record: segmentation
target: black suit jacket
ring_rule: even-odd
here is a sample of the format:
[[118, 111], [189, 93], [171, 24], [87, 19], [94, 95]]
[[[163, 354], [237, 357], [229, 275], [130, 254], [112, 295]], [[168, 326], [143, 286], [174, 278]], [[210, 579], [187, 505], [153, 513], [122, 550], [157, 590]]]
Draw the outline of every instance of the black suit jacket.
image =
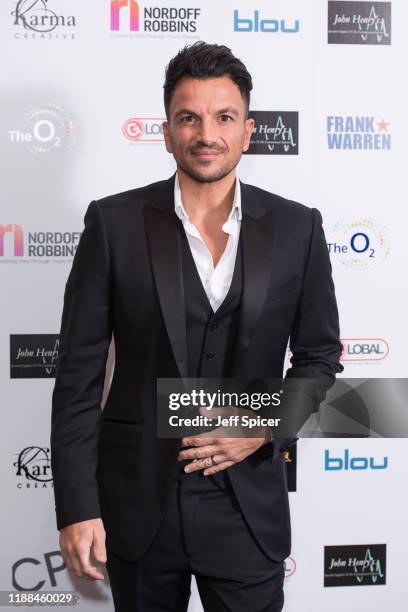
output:
[[[126, 559], [137, 560], [154, 538], [166, 506], [177, 464], [180, 439], [158, 439], [156, 435], [156, 377], [187, 377], [186, 331], [181, 266], [179, 220], [174, 211], [174, 174], [170, 179], [91, 202], [84, 217], [85, 225], [66, 285], [60, 335], [60, 346], [52, 403], [51, 458], [58, 529], [75, 522], [102, 516], [111, 550]], [[293, 355], [287, 377], [320, 377], [332, 384], [336, 373], [341, 371], [338, 316], [330, 263], [319, 211], [241, 182], [242, 208], [243, 298], [238, 338], [232, 366], [233, 376], [281, 378], [288, 338]], [[290, 553], [290, 516], [282, 440], [263, 446], [249, 457], [229, 468], [230, 479], [242, 510], [258, 542], [271, 559], [282, 560]], [[112, 334], [115, 342], [115, 368], [106, 404], [101, 414], [101, 402], [107, 356]]]

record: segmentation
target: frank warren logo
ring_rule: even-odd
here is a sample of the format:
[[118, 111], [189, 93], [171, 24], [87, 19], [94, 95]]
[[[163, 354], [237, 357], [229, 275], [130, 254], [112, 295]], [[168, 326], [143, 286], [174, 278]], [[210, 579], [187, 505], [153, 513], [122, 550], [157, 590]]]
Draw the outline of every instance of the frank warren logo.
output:
[[259, 10], [255, 10], [250, 13], [246, 12], [245, 14], [241, 13], [237, 10], [234, 10], [233, 17], [234, 31], [242, 33], [254, 32], [269, 33], [294, 34], [298, 33], [300, 30], [300, 19], [290, 19], [279, 17], [275, 17], [266, 16], [263, 12], [261, 15]]
[[377, 119], [373, 116], [327, 116], [327, 140], [328, 148], [334, 150], [391, 150], [391, 135], [389, 125], [391, 124], [383, 119], [385, 118]]
[[386, 544], [366, 544], [362, 545], [350, 545], [324, 546], [324, 587], [347, 586], [382, 585], [386, 584]]
[[40, 154], [70, 150], [75, 142], [76, 131], [70, 115], [65, 112], [62, 108], [55, 104], [45, 104], [44, 106], [28, 111], [20, 121], [20, 125], [8, 130], [9, 142], [15, 146], [22, 147], [28, 152], [34, 154]]
[[389, 345], [387, 341], [381, 338], [343, 338], [341, 340], [343, 347], [343, 351], [340, 358], [342, 362], [353, 363], [379, 362], [385, 359], [389, 353]]
[[329, 1], [328, 6], [328, 44], [348, 44], [391, 45], [391, 2], [341, 1]]
[[32, 489], [47, 488], [52, 482], [52, 476], [50, 460], [50, 449], [46, 447], [34, 446], [27, 446], [17, 454], [17, 458], [13, 465], [16, 469], [17, 484], [17, 488], [23, 489], [34, 488]]
[[390, 249], [388, 234], [385, 226], [365, 218], [354, 221], [348, 222], [341, 221], [337, 222], [328, 234], [329, 239], [327, 246], [332, 259], [347, 267], [361, 270], [371, 268], [385, 261], [389, 255]]
[[15, 3], [15, 7], [11, 14], [13, 18], [14, 34], [15, 38], [46, 39], [54, 38], [63, 39], [71, 39], [75, 38], [76, 16], [64, 13], [59, 10], [61, 4], [61, 0], [19, 0]]
[[55, 377], [56, 363], [58, 355], [59, 342], [58, 335], [54, 334], [12, 334], [10, 337], [10, 378], [50, 378]]
[[350, 449], [346, 448], [342, 456], [330, 456], [330, 450], [326, 448], [324, 456], [324, 465], [325, 471], [354, 471], [377, 470], [384, 470], [388, 469], [388, 457], [384, 456], [381, 460], [377, 460], [373, 457], [359, 456], [361, 457], [351, 457], [350, 453]]
[[298, 112], [286, 111], [249, 111], [249, 117], [254, 119], [255, 123], [255, 127], [251, 137], [249, 148], [245, 154], [286, 155], [297, 155], [299, 150], [299, 139]]
[[0, 264], [15, 264], [40, 263], [44, 264], [53, 263], [72, 263], [73, 258], [82, 232], [55, 232], [47, 231], [25, 232], [22, 226], [17, 224], [0, 225]]
[[132, 144], [147, 143], [160, 143], [164, 142], [163, 132], [163, 128], [162, 124], [165, 118], [159, 118], [133, 117], [126, 120], [122, 127], [123, 136]]
[[131, 36], [136, 34], [140, 36], [159, 35], [163, 36], [167, 35], [179, 37], [185, 37], [194, 38], [199, 28], [199, 21], [202, 8], [182, 6], [164, 7], [166, 6], [143, 6], [135, 0], [111, 0], [110, 5], [110, 31], [120, 36]]

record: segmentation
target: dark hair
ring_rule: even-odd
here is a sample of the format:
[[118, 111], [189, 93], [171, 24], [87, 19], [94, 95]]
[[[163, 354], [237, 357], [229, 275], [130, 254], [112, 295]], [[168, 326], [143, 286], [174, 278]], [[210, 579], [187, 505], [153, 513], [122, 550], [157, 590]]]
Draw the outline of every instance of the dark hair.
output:
[[198, 41], [193, 44], [187, 45], [174, 56], [166, 67], [164, 89], [164, 105], [167, 118], [169, 118], [169, 109], [172, 95], [179, 80], [186, 76], [201, 79], [229, 76], [238, 87], [246, 103], [246, 109], [248, 113], [250, 101], [250, 92], [252, 88], [252, 79], [244, 64], [239, 59], [235, 57], [230, 49], [224, 45], [208, 44], [202, 41]]

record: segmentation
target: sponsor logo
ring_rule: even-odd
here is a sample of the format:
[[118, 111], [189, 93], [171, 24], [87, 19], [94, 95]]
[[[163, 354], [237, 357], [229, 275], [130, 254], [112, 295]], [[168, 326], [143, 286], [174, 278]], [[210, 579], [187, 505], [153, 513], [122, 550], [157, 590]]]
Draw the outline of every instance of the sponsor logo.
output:
[[391, 45], [391, 2], [384, 2], [342, 1], [329, 1], [328, 6], [328, 44], [354, 44], [387, 45]]
[[298, 112], [286, 111], [249, 111], [249, 117], [255, 120], [254, 130], [252, 134], [248, 151], [244, 154], [288, 155], [297, 155], [299, 150], [299, 139]]
[[283, 452], [283, 456], [285, 463], [288, 488], [288, 492], [296, 492], [297, 488], [297, 445], [295, 444], [288, 449]]
[[63, 111], [62, 108], [54, 104], [47, 104], [39, 108], [34, 109], [26, 113], [22, 120], [20, 127], [8, 131], [9, 141], [14, 145], [22, 147], [28, 152], [34, 154], [40, 154], [70, 150], [75, 143], [76, 131], [70, 115]]
[[299, 33], [300, 29], [300, 19], [268, 18], [260, 17], [260, 10], [254, 10], [249, 17], [247, 12], [244, 18], [240, 14], [238, 10], [233, 10], [233, 27], [235, 32], [251, 32], [291, 34]]
[[385, 359], [389, 352], [389, 346], [386, 340], [379, 338], [345, 338], [341, 340], [343, 347], [343, 351], [340, 359], [344, 362], [361, 362], [380, 361]]
[[332, 239], [327, 244], [329, 252], [333, 259], [337, 260], [343, 265], [351, 268], [360, 270], [370, 268], [385, 261], [389, 257], [390, 247], [389, 240], [387, 231], [384, 225], [376, 223], [367, 219], [359, 219], [352, 222], [346, 222], [340, 221], [335, 224], [331, 232]]
[[185, 7], [145, 6], [135, 0], [111, 0], [110, 5], [110, 31], [116, 35], [123, 35], [127, 36], [136, 35], [140, 36], [161, 35], [167, 35], [179, 37], [183, 35], [192, 39], [192, 34], [196, 34], [199, 26], [199, 20], [202, 8], [193, 7]]
[[367, 544], [363, 545], [324, 546], [324, 587], [346, 586], [375, 585], [386, 584], [386, 544]]
[[58, 335], [54, 334], [12, 334], [10, 337], [10, 376], [12, 379], [19, 378], [50, 378], [55, 377], [56, 362], [58, 357], [59, 342]]
[[139, 118], [131, 118], [125, 121], [122, 127], [122, 132], [125, 138], [132, 143], [155, 143], [164, 141], [162, 123], [166, 118], [149, 118], [141, 117]]
[[46, 39], [54, 38], [63, 39], [71, 39], [75, 38], [75, 34], [73, 30], [76, 26], [76, 16], [70, 15], [55, 12], [59, 3], [55, 0], [19, 0], [15, 3], [15, 7], [11, 14], [13, 18], [14, 34], [15, 38]]
[[27, 263], [72, 263], [73, 258], [82, 232], [54, 232], [48, 231], [24, 232], [23, 227], [17, 224], [0, 225], [0, 263], [12, 263], [16, 264]]
[[284, 562], [284, 565], [285, 579], [288, 579], [292, 577], [296, 571], [297, 567], [295, 560], [293, 557], [289, 556]]
[[27, 446], [20, 451], [17, 456], [17, 460], [12, 464], [16, 469], [16, 475], [19, 480], [17, 484], [17, 488], [22, 489], [30, 489], [46, 488], [52, 485], [52, 477], [50, 457], [50, 449], [46, 447], [34, 446]]
[[[66, 586], [66, 567], [60, 550], [54, 550], [56, 551], [44, 552], [40, 558], [36, 558], [31, 552], [13, 562], [11, 569], [11, 574], [12, 586], [15, 591], [21, 592], [22, 596], [28, 596], [30, 591], [38, 593], [45, 586], [48, 592], [52, 588], [57, 588], [59, 591]], [[39, 605], [51, 605], [48, 603], [43, 603], [31, 602], [27, 599], [24, 603], [15, 603], [14, 605], [20, 606]], [[79, 598], [77, 594], [73, 594], [70, 603], [74, 605], [79, 605]], [[23, 597], [20, 597], [19, 601], [24, 602]], [[63, 574], [59, 576], [60, 572], [64, 572]], [[42, 592], [40, 596], [45, 595]]]
[[355, 470], [353, 471], [362, 470], [384, 470], [388, 469], [388, 457], [385, 456], [381, 461], [376, 460], [372, 457], [350, 457], [350, 450], [345, 448], [343, 457], [330, 457], [330, 452], [328, 448], [325, 451], [324, 461], [325, 471], [342, 471]]
[[384, 118], [378, 120], [373, 116], [327, 116], [327, 143], [330, 150], [391, 150], [391, 135], [389, 127], [390, 123], [385, 121]]

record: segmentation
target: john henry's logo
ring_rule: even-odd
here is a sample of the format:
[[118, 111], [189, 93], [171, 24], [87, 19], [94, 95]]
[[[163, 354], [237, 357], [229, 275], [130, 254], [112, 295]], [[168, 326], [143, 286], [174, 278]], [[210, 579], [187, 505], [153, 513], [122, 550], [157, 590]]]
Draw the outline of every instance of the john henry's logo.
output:
[[10, 334], [10, 378], [49, 378], [55, 376], [56, 362], [58, 357], [59, 343], [58, 335], [54, 334]]
[[249, 17], [241, 17], [238, 10], [234, 10], [233, 14], [234, 20], [234, 32], [252, 32], [275, 33], [279, 32], [283, 34], [289, 34], [298, 33], [300, 29], [300, 21], [297, 19], [290, 21], [282, 18], [276, 19], [264, 18], [260, 18], [259, 14], [259, 10], [254, 10], [253, 14]]
[[110, 27], [112, 32], [127, 30], [131, 32], [137, 32], [141, 31], [146, 32], [167, 33], [171, 34], [176, 33], [193, 33], [197, 31], [198, 20], [201, 10], [200, 8], [170, 7], [157, 6], [153, 7], [143, 7], [142, 11], [138, 3], [134, 0], [111, 0], [110, 4], [111, 14]]
[[9, 233], [12, 241], [13, 247], [13, 256], [19, 257], [24, 255], [24, 235], [22, 227], [20, 225], [12, 224], [5, 225], [0, 225], [0, 257], [4, 256], [5, 252], [4, 246], [5, 240], [5, 236]]
[[294, 155], [298, 155], [298, 113], [290, 111], [250, 111], [249, 117], [254, 119], [255, 125], [251, 138], [250, 145], [247, 154], [263, 154]]
[[138, 3], [134, 0], [111, 0], [111, 31], [120, 31], [120, 15], [123, 8], [129, 9], [129, 26], [131, 31], [139, 31], [139, 7]]
[[354, 471], [363, 470], [386, 470], [388, 467], [388, 457], [385, 456], [381, 461], [377, 461], [372, 457], [350, 457], [350, 450], [345, 448], [343, 457], [330, 457], [330, 453], [329, 449], [325, 449], [324, 464], [325, 471], [336, 471], [349, 470]]
[[327, 136], [328, 148], [334, 150], [387, 150], [391, 149], [391, 134], [389, 130], [390, 123], [382, 119], [377, 121], [374, 116], [327, 116]]
[[346, 362], [358, 362], [379, 361], [385, 359], [389, 352], [389, 346], [386, 340], [379, 338], [345, 338], [341, 340], [343, 347], [343, 351], [341, 357], [341, 361]]
[[361, 545], [325, 546], [324, 553], [324, 587], [344, 586], [377, 585], [386, 583], [386, 544], [368, 544]]
[[48, 7], [48, 0], [17, 0], [15, 10], [11, 13], [14, 18], [14, 26], [21, 26], [26, 30], [42, 34], [51, 32], [59, 27], [71, 27], [76, 25], [76, 21], [74, 16], [66, 16], [58, 14]]
[[386, 228], [382, 225], [367, 219], [362, 219], [348, 223], [341, 221], [335, 224], [331, 232], [331, 239], [327, 244], [330, 255], [334, 258], [340, 261], [342, 265], [356, 269], [367, 269], [383, 261], [388, 257], [390, 250], [388, 235]]
[[162, 124], [165, 119], [163, 118], [148, 118], [144, 117], [138, 118], [133, 117], [125, 121], [122, 127], [122, 133], [130, 142], [163, 142], [163, 129]]
[[391, 45], [391, 2], [378, 2], [342, 1], [329, 1], [328, 6], [328, 43], [335, 44], [366, 44]]
[[23, 478], [29, 481], [33, 481], [43, 483], [52, 482], [52, 477], [50, 459], [49, 455], [50, 449], [46, 447], [28, 446], [23, 449], [18, 455], [18, 460], [12, 464], [16, 467], [16, 476]]

